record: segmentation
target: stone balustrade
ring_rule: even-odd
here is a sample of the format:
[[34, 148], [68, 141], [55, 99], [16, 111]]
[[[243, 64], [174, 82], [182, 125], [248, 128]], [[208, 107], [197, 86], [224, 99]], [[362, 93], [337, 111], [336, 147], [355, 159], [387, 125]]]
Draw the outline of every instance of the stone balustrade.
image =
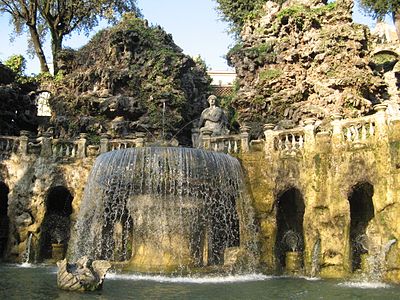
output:
[[199, 130], [192, 130], [192, 139], [195, 146], [196, 147], [214, 151], [218, 152], [222, 152], [232, 154], [237, 154], [241, 152], [249, 152], [249, 126], [243, 125], [240, 129], [240, 134], [229, 135], [213, 136], [211, 131], [206, 130], [202, 130], [201, 135], [198, 134]]
[[16, 153], [18, 150], [19, 143], [19, 139], [18, 137], [6, 136], [0, 136], [0, 157], [1, 159], [8, 158], [11, 154], [12, 153]]
[[[267, 156], [278, 153], [282, 156], [300, 156], [308, 152], [318, 151], [318, 146], [322, 141], [330, 147], [345, 147], [353, 150], [370, 146], [383, 140], [388, 136], [390, 131], [395, 132], [391, 127], [397, 126], [398, 122], [391, 115], [387, 113], [385, 104], [380, 104], [375, 107], [376, 113], [372, 115], [353, 119], [342, 119], [339, 114], [333, 114], [330, 126], [324, 128], [324, 132], [317, 132], [316, 120], [311, 118], [304, 121], [304, 126], [285, 130], [278, 130], [274, 124], [264, 124], [264, 131], [265, 139], [261, 141], [264, 145], [264, 150]], [[35, 154], [56, 159], [69, 159], [91, 157], [110, 151], [135, 147], [143, 147], [149, 144], [143, 132], [122, 138], [112, 139], [106, 134], [101, 135], [99, 144], [90, 144], [85, 133], [80, 134], [79, 138], [69, 140], [61, 139], [56, 139], [46, 134], [39, 137], [30, 137], [30, 132], [22, 131], [20, 137], [0, 136], [0, 159], [8, 158], [13, 153], [24, 155]], [[199, 130], [193, 130], [193, 139], [195, 147], [232, 154], [245, 153], [250, 150], [249, 131], [248, 126], [242, 126], [239, 134], [216, 136], [211, 136], [211, 132], [203, 131], [199, 135]]]
[[342, 123], [342, 140], [350, 147], [362, 147], [374, 142], [376, 134], [376, 126], [375, 119], [372, 115], [367, 117], [360, 118], [353, 120], [344, 120]]
[[77, 157], [78, 148], [78, 144], [77, 141], [72, 141], [55, 139], [53, 140], [52, 141], [52, 156], [55, 158], [73, 158]]

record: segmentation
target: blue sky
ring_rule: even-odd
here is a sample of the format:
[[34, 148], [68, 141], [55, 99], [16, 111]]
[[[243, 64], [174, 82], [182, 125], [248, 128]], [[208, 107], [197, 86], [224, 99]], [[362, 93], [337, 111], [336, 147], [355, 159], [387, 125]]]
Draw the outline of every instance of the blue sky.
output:
[[[138, 0], [137, 2], [145, 18], [148, 19], [150, 24], [161, 25], [167, 32], [172, 34], [176, 44], [181, 47], [186, 54], [193, 56], [200, 55], [205, 60], [208, 67], [214, 70], [225, 70], [229, 69], [223, 57], [233, 43], [233, 40], [226, 31], [227, 29], [227, 24], [221, 21], [217, 11], [215, 9], [216, 4], [214, 0]], [[1, 36], [3, 41], [0, 45], [0, 60], [2, 61], [14, 54], [22, 54], [28, 59], [27, 70], [27, 74], [39, 72], [39, 65], [36, 58], [29, 59], [27, 52], [27, 40], [26, 36], [16, 37], [12, 44], [9, 40], [12, 30], [9, 24], [7, 15], [1, 15], [0, 20]], [[82, 34], [76, 34], [65, 40], [64, 45], [74, 48], [78, 48], [88, 42], [89, 38]], [[359, 11], [356, 6], [354, 9], [354, 20], [359, 23], [367, 24], [371, 27], [375, 23], [371, 19], [364, 17]], [[46, 48], [47, 53], [50, 53], [48, 44]]]

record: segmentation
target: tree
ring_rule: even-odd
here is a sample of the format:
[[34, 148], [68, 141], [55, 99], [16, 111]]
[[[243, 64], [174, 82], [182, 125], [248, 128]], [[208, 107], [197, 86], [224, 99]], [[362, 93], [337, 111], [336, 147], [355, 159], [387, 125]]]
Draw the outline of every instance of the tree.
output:
[[217, 8], [222, 14], [222, 19], [230, 23], [231, 31], [237, 33], [241, 28], [245, 22], [251, 15], [253, 13], [262, 7], [265, 2], [264, 0], [215, 0], [218, 4]]
[[400, 40], [400, 0], [359, 0], [360, 4], [364, 11], [375, 19], [382, 20], [386, 15], [391, 14], [394, 23], [396, 28], [397, 35]]
[[[251, 19], [249, 18], [257, 17], [266, 1], [264, 0], [215, 0], [218, 4], [217, 8], [222, 14], [222, 19], [230, 23], [231, 31], [235, 33], [239, 33], [246, 20]], [[279, 3], [277, 4], [281, 4], [286, 0], [275, 0], [273, 1]]]
[[54, 71], [55, 75], [58, 71], [58, 54], [62, 49], [63, 38], [74, 31], [83, 32], [87, 34], [97, 25], [102, 18], [114, 24], [121, 16], [124, 12], [133, 12], [139, 15], [139, 11], [136, 5], [136, 0], [88, 0], [84, 1], [68, 0], [0, 0], [0, 13], [6, 13], [10, 14], [15, 31], [18, 34], [22, 33], [25, 29], [29, 30], [30, 41], [36, 54], [39, 59], [41, 67], [41, 72], [48, 72], [48, 67], [42, 46], [46, 36], [49, 32], [51, 39], [51, 43]]

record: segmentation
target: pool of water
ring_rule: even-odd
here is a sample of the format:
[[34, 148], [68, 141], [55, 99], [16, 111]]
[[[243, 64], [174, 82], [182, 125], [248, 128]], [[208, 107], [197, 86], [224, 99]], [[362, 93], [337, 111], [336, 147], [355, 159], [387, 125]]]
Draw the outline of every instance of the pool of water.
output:
[[240, 276], [212, 277], [195, 278], [191, 277], [178, 277], [150, 276], [131, 274], [108, 274], [105, 281], [102, 291], [89, 293], [67, 292], [59, 290], [56, 285], [56, 267], [34, 266], [7, 265], [0, 265], [0, 299], [133, 299], [277, 299], [400, 299], [400, 286], [380, 283], [334, 281], [330, 280], [320, 280], [305, 278], [271, 277], [259, 274], [252, 274]]

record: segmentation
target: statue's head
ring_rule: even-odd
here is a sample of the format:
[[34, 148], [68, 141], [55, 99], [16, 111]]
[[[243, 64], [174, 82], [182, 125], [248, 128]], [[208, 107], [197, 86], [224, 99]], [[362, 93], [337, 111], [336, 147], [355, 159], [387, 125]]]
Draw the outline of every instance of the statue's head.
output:
[[217, 97], [214, 95], [210, 95], [207, 100], [211, 106], [212, 105], [213, 105], [217, 103]]

